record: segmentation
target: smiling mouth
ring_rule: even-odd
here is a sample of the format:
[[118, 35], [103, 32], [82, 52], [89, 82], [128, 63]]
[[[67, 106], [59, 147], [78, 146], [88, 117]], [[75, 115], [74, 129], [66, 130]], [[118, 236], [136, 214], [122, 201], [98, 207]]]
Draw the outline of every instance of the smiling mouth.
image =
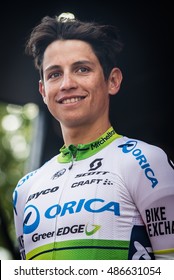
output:
[[75, 103], [85, 98], [86, 97], [74, 97], [72, 98], [68, 98], [61, 101], [59, 102], [62, 104], [68, 104]]

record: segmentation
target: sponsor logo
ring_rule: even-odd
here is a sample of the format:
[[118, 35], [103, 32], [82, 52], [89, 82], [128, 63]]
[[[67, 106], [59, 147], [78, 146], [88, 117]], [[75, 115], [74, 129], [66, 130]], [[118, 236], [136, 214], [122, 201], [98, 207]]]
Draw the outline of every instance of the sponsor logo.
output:
[[85, 232], [87, 236], [90, 236], [96, 233], [101, 227], [102, 226], [98, 225], [92, 224], [92, 229], [89, 229], [89, 224], [87, 224], [85, 228]]
[[113, 130], [109, 132], [108, 132], [105, 137], [102, 137], [97, 141], [91, 144], [91, 149], [93, 150], [99, 147], [104, 144], [105, 144], [106, 141], [112, 137], [115, 133], [115, 131]]
[[[79, 201], [71, 201], [67, 202], [62, 205], [58, 204], [53, 205], [46, 209], [46, 210], [43, 214], [46, 219], [53, 219], [57, 217], [57, 216], [62, 217], [66, 216], [67, 215], [73, 215], [82, 211], [84, 211], [92, 213], [101, 213], [107, 211], [113, 214], [113, 215], [120, 216], [120, 207], [119, 203], [114, 201], [106, 202], [105, 200], [98, 198], [93, 198], [88, 200], [84, 199], [80, 199]], [[41, 214], [40, 214], [38, 209], [33, 205], [29, 205], [25, 208], [24, 223], [24, 233], [27, 234], [31, 233], [36, 230], [40, 223], [40, 219]]]
[[108, 179], [102, 180], [104, 179], [97, 179], [93, 178], [95, 179], [81, 181], [77, 182], [74, 182], [71, 187], [71, 188], [75, 188], [76, 187], [89, 185], [93, 184], [98, 185], [98, 184], [107, 185], [111, 185], [109, 186], [113, 185], [113, 182]]
[[90, 163], [90, 167], [89, 171], [92, 171], [97, 169], [102, 166], [102, 162], [100, 162], [104, 159], [103, 158], [99, 158], [97, 159], [96, 159], [92, 162]]
[[109, 173], [109, 171], [93, 171], [95, 172], [90, 172], [78, 174], [74, 177], [76, 178], [88, 176], [95, 175], [105, 175]]
[[150, 237], [165, 235], [170, 234], [174, 234], [174, 221], [172, 220], [167, 220], [166, 213], [166, 208], [164, 207], [155, 207], [157, 208], [153, 208], [147, 209], [145, 210], [146, 216], [147, 226], [147, 230]]
[[19, 187], [25, 183], [26, 181], [30, 179], [30, 177], [31, 177], [39, 170], [35, 170], [34, 172], [29, 173], [19, 181], [17, 187]]
[[32, 241], [35, 242], [36, 242], [46, 239], [53, 237], [55, 234], [55, 232], [53, 231], [51, 232], [45, 232], [40, 234], [38, 233], [33, 234], [32, 237]]
[[155, 259], [154, 256], [152, 249], [151, 244], [145, 225], [134, 225], [131, 232], [129, 250], [128, 257], [129, 261], [130, 259], [135, 260], [146, 260]]
[[92, 180], [87, 180], [73, 183], [71, 187], [72, 188], [81, 186], [93, 184], [97, 185], [102, 181], [104, 180], [102, 179], [90, 179]]
[[[113, 185], [113, 182], [108, 179], [102, 179], [102, 176], [104, 176], [109, 173], [111, 173], [108, 171], [91, 171], [89, 172], [78, 174], [74, 177], [77, 178], [82, 178], [84, 177], [95, 176], [93, 175], [98, 176], [99, 174], [100, 178], [96, 178], [84, 180], [76, 182], [73, 183], [71, 187], [72, 188], [82, 186], [94, 184], [96, 185], [100, 184], [105, 185]], [[92, 166], [95, 161], [96, 163], [96, 159], [92, 164]], [[97, 159], [98, 163], [99, 162], [98, 160], [100, 159]]]
[[151, 258], [152, 257], [148, 254], [151, 253], [152, 253], [152, 248], [150, 247], [146, 247], [146, 248], [141, 245], [138, 241], [135, 241], [134, 243], [134, 247], [136, 251], [133, 256], [132, 259], [133, 260], [142, 260], [140, 259], [146, 260], [150, 260]]
[[[72, 235], [77, 234], [81, 234], [85, 233], [87, 236], [91, 236], [95, 234], [101, 227], [100, 225], [94, 225], [86, 224], [88, 225], [83, 224], [79, 224], [78, 226], [77, 224], [72, 226], [67, 226], [59, 228], [55, 231], [52, 231], [41, 233], [42, 234], [36, 233], [32, 235], [32, 240], [33, 242], [37, 242], [42, 240], [44, 239], [48, 239], [57, 236], [62, 236], [72, 234]], [[91, 226], [92, 228], [92, 229], [90, 228]]]
[[66, 171], [65, 167], [64, 169], [61, 170], [55, 173], [51, 178], [53, 180], [57, 179], [58, 178], [63, 175]]
[[27, 201], [27, 202], [33, 199], [37, 199], [39, 196], [44, 195], [51, 193], [52, 193], [56, 192], [59, 188], [59, 186], [54, 186], [56, 187], [46, 189], [35, 193], [30, 195]]
[[31, 205], [30, 205], [26, 207], [24, 211], [24, 218], [23, 231], [25, 234], [29, 234], [33, 232], [38, 226], [40, 222], [40, 214], [38, 210], [35, 206]]
[[126, 154], [131, 152], [131, 153], [135, 158], [138, 162], [142, 170], [143, 170], [146, 177], [151, 183], [151, 187], [154, 188], [158, 183], [158, 181], [156, 177], [155, 176], [154, 172], [150, 166], [150, 165], [147, 160], [147, 159], [144, 154], [143, 154], [141, 149], [137, 148], [136, 149], [137, 143], [138, 142], [134, 140], [130, 140], [126, 143], [117, 147], [122, 148], [122, 152]]

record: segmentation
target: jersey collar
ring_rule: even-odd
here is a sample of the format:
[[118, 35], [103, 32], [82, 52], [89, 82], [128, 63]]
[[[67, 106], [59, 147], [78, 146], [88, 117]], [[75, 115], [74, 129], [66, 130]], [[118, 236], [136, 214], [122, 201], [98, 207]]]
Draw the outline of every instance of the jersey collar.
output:
[[94, 141], [86, 144], [79, 144], [76, 146], [72, 144], [67, 147], [65, 145], [60, 149], [60, 153], [58, 156], [58, 162], [63, 163], [67, 163], [72, 161], [72, 159], [76, 160], [77, 161], [85, 159], [95, 154], [111, 143], [113, 141], [118, 138], [122, 137], [121, 135], [117, 134], [113, 128], [114, 127], [110, 127], [104, 134]]

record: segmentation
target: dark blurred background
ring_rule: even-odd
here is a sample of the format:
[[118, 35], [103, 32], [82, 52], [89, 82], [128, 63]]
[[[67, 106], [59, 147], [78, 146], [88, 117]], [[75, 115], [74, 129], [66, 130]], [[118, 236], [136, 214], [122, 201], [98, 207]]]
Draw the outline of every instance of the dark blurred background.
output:
[[[75, 14], [79, 19], [86, 20], [96, 20], [102, 23], [108, 23], [116, 25], [120, 30], [125, 47], [120, 60], [120, 66], [123, 72], [124, 79], [120, 93], [112, 99], [111, 114], [113, 122], [118, 132], [133, 137], [137, 137], [161, 146], [167, 150], [173, 158], [173, 146], [171, 134], [172, 130], [172, 122], [173, 118], [172, 113], [173, 106], [172, 101], [172, 76], [173, 68], [171, 56], [172, 48], [171, 44], [173, 32], [172, 8], [169, 1], [84, 1], [31, 1], [24, 2], [13, 1], [11, 5], [7, 1], [1, 9], [1, 81], [0, 100], [23, 105], [28, 102], [35, 102], [45, 111], [40, 95], [38, 93], [38, 74], [34, 68], [32, 59], [24, 54], [24, 45], [27, 37], [31, 30], [40, 20], [43, 16], [48, 15], [52, 16], [64, 12], [69, 11]], [[49, 126], [49, 138], [46, 143], [44, 153], [48, 153], [48, 157], [54, 152], [55, 145], [49, 145], [55, 131]], [[56, 151], [57, 149], [58, 141], [56, 141]], [[49, 122], [53, 122], [47, 116]]]
[[[21, 1], [5, 2], [1, 10], [0, 24], [1, 28], [0, 35], [1, 40], [0, 47], [1, 63], [0, 88], [0, 102], [15, 104], [23, 106], [28, 103], [35, 103], [39, 106], [40, 114], [40, 121], [39, 130], [43, 132], [35, 136], [36, 147], [38, 141], [43, 144], [40, 150], [40, 156], [37, 165], [40, 165], [57, 153], [59, 149], [63, 144], [59, 126], [47, 111], [38, 92], [38, 83], [39, 77], [31, 58], [26, 56], [24, 52], [24, 47], [27, 37], [35, 25], [40, 22], [41, 18], [46, 15], [54, 16], [63, 12], [70, 12], [74, 13], [76, 17], [82, 20], [95, 20], [101, 23], [107, 23], [115, 25], [119, 28], [124, 45], [124, 49], [119, 61], [121, 69], [123, 73], [123, 83], [119, 94], [111, 99], [111, 120], [117, 132], [131, 137], [138, 138], [159, 146], [165, 150], [172, 159], [174, 159], [174, 150], [172, 138], [173, 118], [173, 106], [172, 87], [173, 75], [172, 53], [173, 17], [172, 13], [173, 9], [169, 1], [127, 1], [123, 0], [107, 1], [29, 1]], [[31, 164], [28, 170], [37, 167]], [[34, 157], [32, 161], [36, 163]]]
[[[31, 30], [40, 20], [45, 15], [54, 15], [62, 12], [69, 11], [75, 14], [79, 19], [86, 20], [96, 20], [103, 23], [108, 23], [116, 25], [120, 30], [125, 47], [122, 55], [120, 59], [120, 66], [123, 72], [124, 79], [120, 93], [112, 99], [111, 114], [113, 122], [118, 132], [133, 137], [141, 138], [149, 142], [157, 144], [165, 148], [173, 157], [173, 148], [171, 135], [173, 118], [172, 113], [173, 106], [172, 101], [172, 76], [173, 68], [171, 56], [172, 48], [171, 44], [173, 32], [172, 27], [172, 8], [168, 1], [84, 1], [34, 1], [32, 0], [19, 3], [15, 1], [10, 5], [8, 1], [1, 10], [1, 83], [0, 99], [11, 103], [24, 104], [28, 102], [35, 102], [44, 110], [41, 98], [38, 92], [38, 74], [34, 68], [32, 59], [24, 54], [24, 45], [27, 37]], [[44, 152], [49, 154], [52, 152], [49, 144], [53, 133], [49, 130], [49, 139], [45, 148]]]

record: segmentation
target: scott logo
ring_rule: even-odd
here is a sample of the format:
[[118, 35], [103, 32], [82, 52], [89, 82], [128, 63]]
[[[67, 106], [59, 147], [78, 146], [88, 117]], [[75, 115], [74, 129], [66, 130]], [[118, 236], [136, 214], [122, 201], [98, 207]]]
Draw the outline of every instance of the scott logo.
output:
[[92, 162], [90, 164], [90, 169], [87, 171], [92, 171], [98, 169], [100, 166], [101, 168], [102, 162], [100, 162], [104, 159], [103, 158], [100, 158], [96, 159]]
[[139, 163], [140, 166], [143, 171], [144, 169], [145, 176], [146, 176], [148, 180], [150, 180], [152, 185], [150, 186], [153, 188], [158, 184], [158, 180], [155, 177], [154, 171], [151, 169], [150, 165], [147, 160], [145, 156], [142, 152], [141, 149], [137, 148], [136, 149], [137, 143], [137, 141], [133, 140], [129, 140], [129, 141], [122, 145], [117, 146], [120, 148], [122, 148], [123, 153], [125, 153], [126, 154], [131, 152], [132, 154]]

